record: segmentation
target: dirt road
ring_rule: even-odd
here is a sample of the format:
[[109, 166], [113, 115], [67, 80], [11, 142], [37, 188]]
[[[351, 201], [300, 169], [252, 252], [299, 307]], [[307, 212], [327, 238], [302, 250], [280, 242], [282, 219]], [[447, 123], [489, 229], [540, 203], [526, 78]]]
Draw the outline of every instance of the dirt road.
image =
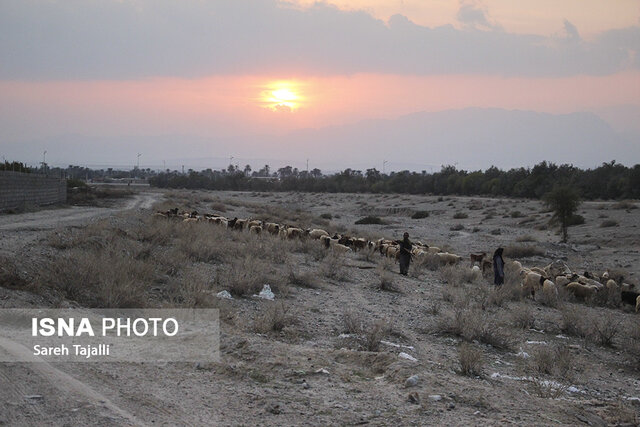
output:
[[28, 244], [42, 237], [44, 231], [54, 230], [58, 228], [72, 226], [80, 226], [92, 220], [109, 216], [121, 211], [136, 211], [144, 209], [150, 209], [157, 200], [161, 197], [161, 193], [153, 192], [143, 192], [135, 195], [131, 198], [120, 202], [113, 207], [89, 207], [75, 206], [64, 208], [56, 208], [21, 214], [0, 215], [0, 254], [16, 251]]

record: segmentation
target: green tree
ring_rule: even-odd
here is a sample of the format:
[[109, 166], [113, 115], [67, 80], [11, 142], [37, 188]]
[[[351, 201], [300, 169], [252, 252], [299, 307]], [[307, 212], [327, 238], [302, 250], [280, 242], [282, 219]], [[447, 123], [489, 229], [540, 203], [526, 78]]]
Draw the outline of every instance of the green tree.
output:
[[543, 200], [544, 202], [554, 213], [552, 217], [552, 221], [560, 225], [562, 233], [562, 242], [566, 243], [568, 236], [568, 227], [572, 218], [575, 214], [581, 202], [578, 193], [570, 186], [558, 186], [544, 195]]

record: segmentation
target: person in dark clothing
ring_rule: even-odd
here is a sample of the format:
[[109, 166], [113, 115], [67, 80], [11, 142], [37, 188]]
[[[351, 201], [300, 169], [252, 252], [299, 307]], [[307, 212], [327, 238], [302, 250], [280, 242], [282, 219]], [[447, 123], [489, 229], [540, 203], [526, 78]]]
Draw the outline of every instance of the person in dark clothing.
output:
[[504, 267], [505, 263], [503, 257], [502, 259], [503, 248], [499, 247], [494, 253], [493, 258], [494, 282], [495, 286], [500, 286], [504, 284], [504, 278], [505, 276], [504, 271]]
[[398, 240], [399, 247], [398, 258], [400, 266], [400, 274], [407, 276], [408, 272], [411, 259], [412, 242], [409, 239], [409, 235], [406, 231], [403, 236], [403, 240]]

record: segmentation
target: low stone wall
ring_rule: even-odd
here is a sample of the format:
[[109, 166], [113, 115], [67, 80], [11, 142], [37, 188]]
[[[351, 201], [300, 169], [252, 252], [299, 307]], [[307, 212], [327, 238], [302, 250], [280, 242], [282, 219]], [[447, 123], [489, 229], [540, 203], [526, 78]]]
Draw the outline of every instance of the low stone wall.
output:
[[48, 205], [66, 202], [67, 195], [66, 188], [66, 182], [64, 179], [49, 177], [42, 175], [8, 171], [0, 171], [0, 211], [19, 209], [29, 206], [37, 206]]

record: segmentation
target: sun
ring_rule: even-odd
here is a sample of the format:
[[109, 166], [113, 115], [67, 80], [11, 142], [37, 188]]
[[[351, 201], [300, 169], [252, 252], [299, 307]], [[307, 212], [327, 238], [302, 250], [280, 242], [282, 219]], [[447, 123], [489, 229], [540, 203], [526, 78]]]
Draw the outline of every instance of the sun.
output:
[[301, 93], [301, 84], [293, 81], [284, 80], [268, 83], [262, 92], [261, 104], [267, 108], [276, 111], [289, 111], [293, 112], [301, 107], [304, 100], [304, 98]]

